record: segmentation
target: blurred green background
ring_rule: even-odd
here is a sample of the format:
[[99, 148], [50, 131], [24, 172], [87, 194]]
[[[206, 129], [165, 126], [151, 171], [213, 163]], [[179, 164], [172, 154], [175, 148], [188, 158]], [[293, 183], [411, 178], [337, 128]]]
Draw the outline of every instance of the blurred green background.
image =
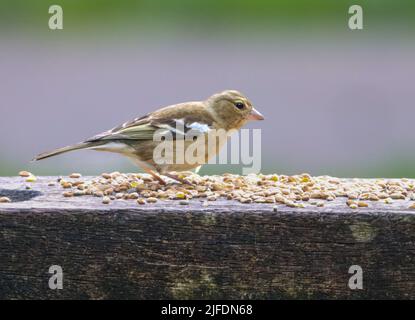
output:
[[[83, 151], [36, 163], [28, 163], [35, 154], [79, 141], [162, 106], [189, 100], [201, 100], [215, 92], [230, 88], [243, 91], [266, 117], [265, 122], [249, 124], [249, 128], [262, 128], [262, 167], [264, 172], [325, 174], [341, 176], [383, 177], [415, 177], [414, 159], [415, 75], [415, 2], [376, 0], [355, 1], [331, 0], [300, 1], [232, 0], [158, 0], [136, 1], [129, 0], [5, 1], [0, 1], [0, 175], [15, 175], [19, 170], [27, 169], [36, 174], [66, 174], [76, 171], [85, 174], [94, 174], [112, 170], [127, 171], [137, 170], [128, 161], [116, 155]], [[359, 3], [364, 9], [364, 30], [351, 31], [348, 27], [348, 7]], [[52, 31], [48, 27], [48, 7], [53, 4], [62, 5], [64, 13], [64, 29]], [[240, 166], [208, 165], [200, 173], [240, 172]]]
[[413, 27], [415, 14], [415, 2], [408, 0], [371, 0], [359, 1], [339, 0], [335, 1], [325, 0], [299, 0], [295, 1], [285, 0], [166, 0], [67, 0], [55, 1], [39, 0], [35, 1], [25, 0], [2, 1], [0, 4], [1, 18], [3, 28], [12, 30], [18, 29], [33, 31], [38, 28], [43, 29], [48, 12], [44, 9], [55, 3], [64, 8], [67, 31], [83, 32], [87, 29], [92, 28], [123, 29], [130, 26], [136, 29], [143, 27], [149, 28], [145, 32], [180, 30], [188, 31], [191, 26], [193, 32], [209, 33], [216, 29], [249, 32], [254, 32], [257, 37], [256, 29], [265, 29], [272, 32], [278, 31], [282, 28], [291, 33], [297, 27], [309, 31], [314, 28], [323, 29], [327, 32], [333, 29], [345, 29], [346, 25], [342, 22], [347, 16], [347, 8], [354, 4], [362, 5], [365, 11], [366, 27], [373, 30], [380, 28], [387, 29], [399, 26]]

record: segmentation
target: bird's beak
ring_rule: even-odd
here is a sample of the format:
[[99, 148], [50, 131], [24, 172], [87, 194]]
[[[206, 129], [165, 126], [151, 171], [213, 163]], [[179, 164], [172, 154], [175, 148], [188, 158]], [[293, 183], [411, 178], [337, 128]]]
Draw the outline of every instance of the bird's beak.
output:
[[248, 116], [247, 119], [250, 120], [264, 120], [264, 116], [254, 108], [252, 108], [251, 112]]

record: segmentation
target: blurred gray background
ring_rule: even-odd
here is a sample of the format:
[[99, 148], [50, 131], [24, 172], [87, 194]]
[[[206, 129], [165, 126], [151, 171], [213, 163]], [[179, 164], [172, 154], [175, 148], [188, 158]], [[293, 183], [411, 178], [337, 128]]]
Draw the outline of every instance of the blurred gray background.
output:
[[[99, 11], [62, 1], [64, 9], [64, 31], [49, 31], [47, 25], [49, 4], [43, 0], [34, 6], [27, 1], [18, 1], [20, 7], [0, 5], [3, 17], [0, 47], [0, 175], [15, 175], [19, 170], [26, 169], [36, 174], [66, 174], [76, 171], [86, 175], [112, 171], [137, 171], [128, 160], [118, 155], [88, 151], [80, 151], [35, 163], [28, 162], [38, 153], [77, 142], [162, 106], [190, 100], [199, 100], [224, 89], [237, 89], [246, 94], [266, 117], [266, 121], [251, 123], [248, 128], [262, 128], [262, 168], [265, 173], [274, 172], [288, 174], [308, 172], [314, 175], [326, 175], [372, 177], [415, 177], [414, 123], [415, 119], [415, 47], [413, 39], [413, 17], [406, 12], [414, 6], [408, 1], [399, 2], [400, 7], [382, 2], [369, 1], [365, 10], [365, 30], [351, 32], [347, 27], [349, 1], [328, 6], [326, 1], [317, 1], [325, 10], [310, 12], [310, 4], [302, 1], [290, 11], [280, 11], [285, 1], [278, 1], [271, 7], [267, 1], [258, 1], [259, 10], [241, 11], [229, 21], [225, 18], [229, 8], [216, 1], [189, 12], [190, 1], [175, 1], [168, 8], [152, 6], [136, 10], [121, 10], [122, 2], [106, 1], [101, 6], [110, 9]], [[240, 167], [208, 165], [200, 173], [240, 172]], [[210, 11], [204, 10], [216, 4], [222, 10]], [[145, 1], [127, 1], [127, 4], [149, 3]], [[195, 13], [205, 18], [200, 20], [194, 18]], [[96, 8], [101, 8], [98, 2], [92, 1]], [[93, 15], [93, 19], [85, 14], [85, 10]], [[13, 9], [18, 18], [13, 20]]]

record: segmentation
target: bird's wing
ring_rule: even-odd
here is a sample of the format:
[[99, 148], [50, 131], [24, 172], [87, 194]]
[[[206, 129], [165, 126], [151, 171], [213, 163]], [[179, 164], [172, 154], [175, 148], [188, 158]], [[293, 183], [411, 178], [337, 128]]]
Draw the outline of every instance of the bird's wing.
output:
[[[87, 142], [123, 140], [153, 140], [154, 135], [156, 132], [161, 135], [166, 135], [170, 134], [174, 139], [179, 136], [193, 135], [192, 136], [204, 134], [211, 130], [213, 125], [213, 120], [206, 114], [201, 116], [200, 114], [189, 112], [180, 112], [180, 108], [179, 111], [174, 114], [170, 114], [166, 117], [164, 113], [153, 113], [127, 122], [113, 129], [88, 139]], [[171, 116], [178, 116], [172, 119]]]
[[150, 118], [147, 114], [146, 116], [139, 118], [126, 122], [121, 125], [114, 128], [110, 130], [94, 136], [87, 140], [86, 142], [91, 142], [102, 141], [109, 140], [107, 141], [120, 140], [145, 140], [152, 139], [154, 133], [158, 128], [152, 125]]

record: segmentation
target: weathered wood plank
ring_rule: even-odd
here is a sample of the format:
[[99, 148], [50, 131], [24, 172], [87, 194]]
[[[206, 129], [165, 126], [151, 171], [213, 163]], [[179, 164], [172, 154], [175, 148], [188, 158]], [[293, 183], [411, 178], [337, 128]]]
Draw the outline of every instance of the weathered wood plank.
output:
[[[232, 201], [217, 201], [204, 208], [198, 200], [192, 200], [188, 206], [179, 206], [174, 200], [139, 206], [133, 201], [117, 201], [108, 206], [101, 203], [100, 199], [92, 197], [63, 198], [59, 187], [46, 187], [47, 181], [56, 178], [46, 177], [33, 184], [32, 190], [25, 190], [21, 178], [0, 178], [0, 195], [10, 197], [14, 202], [0, 204], [0, 299], [35, 298], [116, 298], [139, 299], [188, 298], [259, 298], [263, 299], [300, 298], [415, 298], [415, 212], [407, 209], [407, 201], [398, 201], [390, 205], [375, 203], [369, 208], [354, 210], [347, 207], [344, 199], [337, 199], [324, 207], [290, 208], [281, 205], [275, 213], [271, 204], [242, 204]], [[64, 273], [64, 289], [51, 291], [48, 286], [50, 265], [61, 265]], [[349, 267], [357, 264], [363, 268], [363, 290], [348, 289]]]

